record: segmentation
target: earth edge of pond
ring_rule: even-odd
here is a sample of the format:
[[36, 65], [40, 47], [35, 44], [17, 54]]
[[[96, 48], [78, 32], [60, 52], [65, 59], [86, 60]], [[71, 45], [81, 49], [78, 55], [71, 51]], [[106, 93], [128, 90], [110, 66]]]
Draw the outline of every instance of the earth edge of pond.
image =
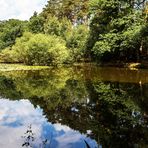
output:
[[106, 67], [124, 68], [128, 68], [132, 70], [144, 69], [148, 69], [148, 64], [146, 63], [100, 63], [100, 64], [89, 62], [87, 63], [80, 63], [68, 64], [64, 64], [56, 66], [43, 66], [33, 65], [35, 66], [26, 65], [19, 63], [20, 64], [4, 63], [0, 63], [0, 71], [6, 71], [21, 70], [38, 70], [47, 69], [56, 68], [63, 67], [78, 66], [91, 66]]

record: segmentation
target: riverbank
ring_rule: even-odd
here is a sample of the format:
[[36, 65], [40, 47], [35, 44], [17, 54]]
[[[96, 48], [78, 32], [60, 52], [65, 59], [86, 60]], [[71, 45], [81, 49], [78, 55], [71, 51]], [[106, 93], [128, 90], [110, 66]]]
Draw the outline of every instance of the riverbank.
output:
[[4, 64], [0, 64], [0, 71], [10, 71], [19, 70], [17, 71], [22, 70], [37, 70], [48, 69], [51, 67], [47, 66], [29, 66], [21, 64], [6, 64], [2, 63]]
[[135, 63], [137, 62], [133, 63], [135, 62], [127, 63], [115, 63], [109, 62], [111, 63], [104, 63], [98, 64], [99, 66], [104, 67], [117, 67], [122, 68], [137, 69], [148, 69], [148, 63], [146, 62], [145, 62], [137, 63], [139, 62]]
[[[81, 68], [81, 66], [86, 67], [91, 67], [95, 66], [102, 67], [111, 67], [124, 68], [128, 68], [132, 70], [141, 69], [148, 69], [148, 63], [144, 62], [146, 63], [142, 62], [144, 63], [111, 63], [113, 62], [107, 63], [103, 63], [99, 64], [90, 62], [91, 63], [76, 63], [71, 65], [70, 63], [69, 65], [67, 64], [61, 66], [67, 67], [72, 66], [72, 65], [78, 67], [80, 66]], [[23, 70], [35, 70], [50, 69], [51, 67], [51, 66], [30, 66], [22, 64], [10, 64], [0, 63], [0, 71], [11, 71], [18, 70], [16, 71]], [[53, 68], [53, 65], [52, 67]]]

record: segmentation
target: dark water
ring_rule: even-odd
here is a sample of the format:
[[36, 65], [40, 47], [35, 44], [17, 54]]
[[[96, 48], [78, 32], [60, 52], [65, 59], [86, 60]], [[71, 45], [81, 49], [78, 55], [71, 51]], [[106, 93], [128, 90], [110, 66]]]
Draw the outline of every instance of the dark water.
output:
[[94, 66], [85, 66], [81, 67], [79, 66], [71, 68], [64, 68], [36, 71], [24, 71], [0, 72], [0, 148], [19, 148], [23, 147], [44, 148], [123, 148], [148, 148], [148, 70], [138, 70], [140, 71], [115, 68], [98, 68]]

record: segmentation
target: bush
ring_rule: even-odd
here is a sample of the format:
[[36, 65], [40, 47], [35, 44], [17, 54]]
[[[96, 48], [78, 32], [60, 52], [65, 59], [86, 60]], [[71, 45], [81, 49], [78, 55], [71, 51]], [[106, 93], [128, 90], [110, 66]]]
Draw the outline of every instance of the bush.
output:
[[5, 48], [7, 49], [2, 50], [0, 54], [0, 62], [9, 63], [15, 63], [18, 62], [14, 60], [16, 59], [14, 55], [15, 55], [13, 51], [9, 48]]
[[68, 50], [67, 50], [65, 41], [60, 38], [58, 38], [54, 36], [45, 35], [41, 34], [36, 34], [38, 35], [35, 35], [29, 40], [28, 45], [28, 64], [39, 65], [47, 65], [51, 64], [55, 65], [65, 63], [68, 57]]
[[[64, 40], [58, 37], [52, 36], [53, 35], [36, 34], [28, 33], [24, 33], [24, 35], [16, 40], [16, 44], [12, 47], [12, 49], [10, 53], [12, 54], [11, 57], [12, 57], [10, 60], [27, 64], [28, 65], [56, 65], [64, 63], [67, 59], [69, 55], [68, 49], [66, 48], [66, 44]], [[6, 50], [1, 53], [5, 59], [9, 58], [6, 53], [7, 50]]]

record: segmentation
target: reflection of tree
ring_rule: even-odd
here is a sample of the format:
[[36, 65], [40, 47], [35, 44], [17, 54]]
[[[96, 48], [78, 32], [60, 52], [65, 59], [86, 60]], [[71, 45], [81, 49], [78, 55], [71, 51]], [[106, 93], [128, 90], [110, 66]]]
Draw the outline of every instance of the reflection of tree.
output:
[[88, 135], [93, 137], [100, 143], [105, 147], [118, 147], [122, 145], [125, 147], [131, 147], [136, 144], [142, 145], [146, 140], [147, 136], [147, 125], [144, 119], [142, 113], [141, 115], [140, 110], [126, 93], [126, 92], [117, 88], [112, 88], [114, 85], [106, 84], [100, 82], [98, 83], [94, 83], [92, 86], [96, 94], [92, 96], [98, 96], [92, 100], [90, 95], [90, 103], [83, 103], [79, 102], [72, 103], [68, 107], [64, 105], [58, 105], [54, 110], [45, 105], [44, 108], [44, 112], [47, 116], [48, 119], [54, 123], [59, 122], [67, 125], [74, 129], [81, 131], [83, 133], [87, 133], [88, 129], [92, 131], [91, 135]]
[[138, 105], [142, 110], [144, 112], [147, 114], [148, 114], [148, 84], [133, 84], [135, 85], [128, 83], [121, 83], [123, 84], [119, 84], [119, 88], [127, 92], [130, 97], [131, 95], [131, 97], [136, 104], [138, 104]]
[[[35, 139], [35, 134], [33, 132], [32, 127], [33, 126], [29, 125], [27, 131], [23, 134], [25, 135], [21, 137], [24, 139], [24, 144], [23, 142], [22, 147], [28, 147], [26, 148], [30, 147], [34, 147], [33, 141], [34, 143]], [[40, 148], [46, 148], [48, 140], [46, 139], [41, 141], [43, 142], [40, 144]]]
[[[3, 74], [0, 78], [0, 91], [3, 96], [10, 99], [27, 98], [31, 101], [34, 106], [38, 105], [43, 109], [44, 113], [50, 122], [55, 123], [59, 122], [83, 133], [88, 134], [88, 136], [95, 138], [97, 141], [105, 147], [111, 147], [115, 148], [124, 146], [125, 147], [132, 147], [137, 144], [139, 146], [145, 146], [148, 142], [148, 131], [147, 126], [148, 122], [147, 113], [147, 85], [141, 85], [142, 89], [139, 89], [139, 85], [135, 84], [119, 83], [103, 83], [99, 81], [95, 78], [94, 80], [85, 80], [84, 76], [81, 72], [76, 73], [76, 70], [68, 69], [54, 69], [50, 71], [35, 71], [25, 72], [7, 73]], [[7, 93], [3, 93], [6, 89]]]
[[22, 138], [26, 139], [25, 140], [23, 144], [22, 145], [23, 148], [24, 146], [27, 147], [33, 147], [31, 143], [33, 142], [35, 138], [34, 139], [34, 134], [31, 128], [31, 125], [30, 125], [27, 130], [25, 134]]
[[1, 97], [8, 98], [12, 98], [10, 99], [16, 98], [14, 99], [19, 98], [21, 98], [21, 92], [17, 91], [16, 88], [16, 87], [12, 79], [11, 78], [7, 78], [4, 76], [0, 76], [0, 93]]
[[[119, 145], [123, 145], [125, 147], [130, 147], [134, 145], [134, 144], [138, 144], [142, 143], [144, 138], [147, 138], [147, 134], [146, 136], [147, 131], [146, 124], [145, 125], [141, 112], [140, 114], [140, 110], [138, 107], [131, 99], [127, 94], [126, 92], [119, 88], [118, 89], [118, 85], [113, 85], [113, 83], [106, 84], [100, 83], [95, 83], [94, 85], [94, 89], [95, 89], [98, 95], [98, 102], [99, 106], [98, 107], [98, 111], [100, 114], [99, 121], [102, 126], [103, 132], [105, 135], [105, 137], [103, 137], [103, 141], [106, 146], [117, 147], [121, 146]], [[104, 138], [105, 139], [107, 140], [105, 142]], [[101, 135], [98, 137], [102, 137]], [[134, 112], [135, 116], [133, 114]]]
[[[48, 96], [54, 96], [55, 94], [55, 97], [59, 95], [58, 93], [64, 89], [65, 89], [65, 85], [67, 85], [67, 80], [71, 79], [72, 76], [77, 82], [77, 78], [74, 78], [73, 73], [71, 69], [60, 69], [54, 70], [54, 69], [50, 71], [49, 70], [41, 71], [27, 71], [21, 72], [23, 71], [11, 72], [4, 72], [0, 79], [3, 82], [0, 84], [3, 84], [1, 88], [3, 89], [2, 91], [3, 93], [6, 88], [9, 92], [11, 88], [13, 92], [21, 92], [21, 96], [20, 97], [24, 98], [28, 98], [36, 96], [41, 97], [43, 97], [47, 99], [50, 97]], [[11, 94], [10, 97], [11, 98], [12, 98]], [[17, 95], [16, 98], [18, 98]]]

